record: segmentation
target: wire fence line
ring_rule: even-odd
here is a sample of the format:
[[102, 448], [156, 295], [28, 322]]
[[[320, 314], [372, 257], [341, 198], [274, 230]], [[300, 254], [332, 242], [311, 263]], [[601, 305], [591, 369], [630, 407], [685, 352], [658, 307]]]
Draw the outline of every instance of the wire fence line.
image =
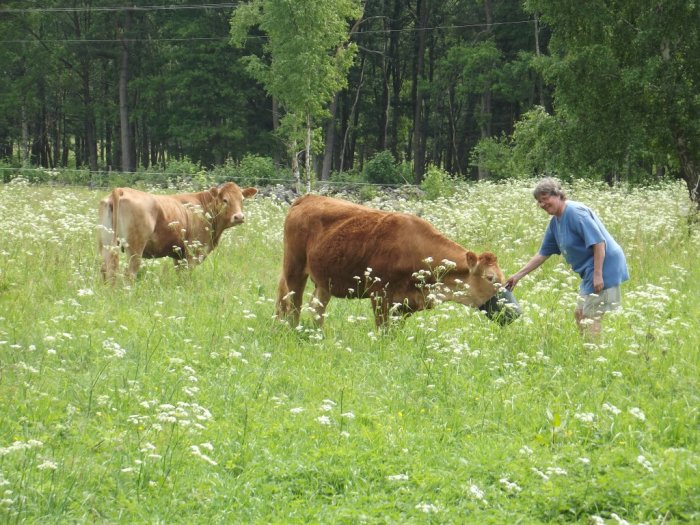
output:
[[[147, 171], [125, 172], [110, 170], [91, 170], [64, 168], [29, 167], [0, 167], [0, 182], [9, 183], [16, 179], [12, 174], [16, 173], [30, 182], [43, 183], [53, 183], [65, 186], [85, 187], [106, 189], [115, 186], [114, 182], [123, 183], [150, 183], [157, 184], [195, 181], [201, 178], [203, 182], [218, 183], [229, 181], [248, 184], [258, 184], [264, 186], [280, 185], [285, 186], [296, 186], [298, 181], [293, 176], [276, 178], [262, 177], [258, 178], [205, 174], [202, 178], [200, 173], [171, 172], [163, 171]], [[396, 188], [405, 187], [421, 187], [411, 182], [405, 182], [398, 184], [380, 183], [352, 180], [316, 180], [312, 183], [318, 186]], [[302, 179], [301, 184], [306, 185], [306, 181]]]

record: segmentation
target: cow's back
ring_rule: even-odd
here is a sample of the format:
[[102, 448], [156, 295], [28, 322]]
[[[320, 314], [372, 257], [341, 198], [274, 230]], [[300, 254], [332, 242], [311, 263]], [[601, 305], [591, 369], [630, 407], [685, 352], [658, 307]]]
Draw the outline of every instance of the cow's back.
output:
[[414, 272], [426, 267], [424, 261], [425, 257], [447, 258], [460, 263], [464, 258], [465, 250], [445, 237], [426, 221], [416, 216], [400, 213], [377, 210], [336, 199], [312, 195], [308, 195], [297, 200], [290, 210], [285, 225], [285, 262], [298, 267], [302, 265], [315, 282], [328, 283], [334, 295], [343, 296], [351, 289], [365, 286], [365, 281], [379, 278], [383, 284], [406, 285]]

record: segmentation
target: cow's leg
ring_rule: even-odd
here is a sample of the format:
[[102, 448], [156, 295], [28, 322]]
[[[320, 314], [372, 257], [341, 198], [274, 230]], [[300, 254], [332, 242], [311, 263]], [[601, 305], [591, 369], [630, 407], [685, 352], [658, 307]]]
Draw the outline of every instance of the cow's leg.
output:
[[322, 328], [325, 318], [325, 313], [327, 305], [331, 298], [331, 293], [328, 287], [316, 285], [313, 296], [311, 300], [310, 308], [314, 313], [314, 320], [317, 327]]
[[146, 244], [145, 240], [140, 238], [133, 234], [130, 241], [126, 243], [125, 250], [128, 260], [128, 265], [125, 272], [125, 275], [128, 280], [133, 281], [141, 265], [142, 257]]
[[278, 286], [278, 294], [276, 306], [276, 312], [279, 319], [284, 320], [286, 319], [293, 328], [298, 325], [305, 286], [308, 278], [307, 274], [303, 273], [299, 275], [286, 275], [284, 271], [280, 278]]
[[390, 302], [385, 295], [386, 294], [374, 292], [370, 296], [372, 307], [374, 312], [376, 328], [383, 327], [389, 319], [390, 314], [389, 311]]
[[116, 274], [118, 272], [119, 260], [119, 256], [118, 247], [109, 244], [101, 245], [101, 252], [102, 258], [101, 271], [104, 281], [110, 283], [114, 283]]
[[106, 198], [99, 203], [99, 220], [97, 238], [98, 236], [98, 251], [102, 257], [101, 271], [104, 281], [113, 283], [118, 270], [119, 260], [118, 247], [112, 243], [114, 238], [112, 227], [112, 205], [110, 200]]

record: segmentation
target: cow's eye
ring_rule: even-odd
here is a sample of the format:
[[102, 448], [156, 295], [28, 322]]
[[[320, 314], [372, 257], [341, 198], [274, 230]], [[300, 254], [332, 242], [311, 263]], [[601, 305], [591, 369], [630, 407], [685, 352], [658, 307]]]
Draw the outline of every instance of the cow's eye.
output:
[[228, 202], [228, 198], [223, 198], [223, 200], [224, 204], [228, 204], [229, 200]]

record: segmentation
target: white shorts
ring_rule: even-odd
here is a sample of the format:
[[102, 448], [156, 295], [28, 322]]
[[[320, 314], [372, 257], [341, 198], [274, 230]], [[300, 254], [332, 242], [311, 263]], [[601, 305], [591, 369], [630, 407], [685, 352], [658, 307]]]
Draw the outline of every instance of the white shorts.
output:
[[602, 290], [599, 294], [581, 294], [578, 296], [576, 309], [582, 312], [585, 317], [590, 318], [600, 317], [606, 312], [619, 309], [621, 305], [621, 294], [620, 285]]

